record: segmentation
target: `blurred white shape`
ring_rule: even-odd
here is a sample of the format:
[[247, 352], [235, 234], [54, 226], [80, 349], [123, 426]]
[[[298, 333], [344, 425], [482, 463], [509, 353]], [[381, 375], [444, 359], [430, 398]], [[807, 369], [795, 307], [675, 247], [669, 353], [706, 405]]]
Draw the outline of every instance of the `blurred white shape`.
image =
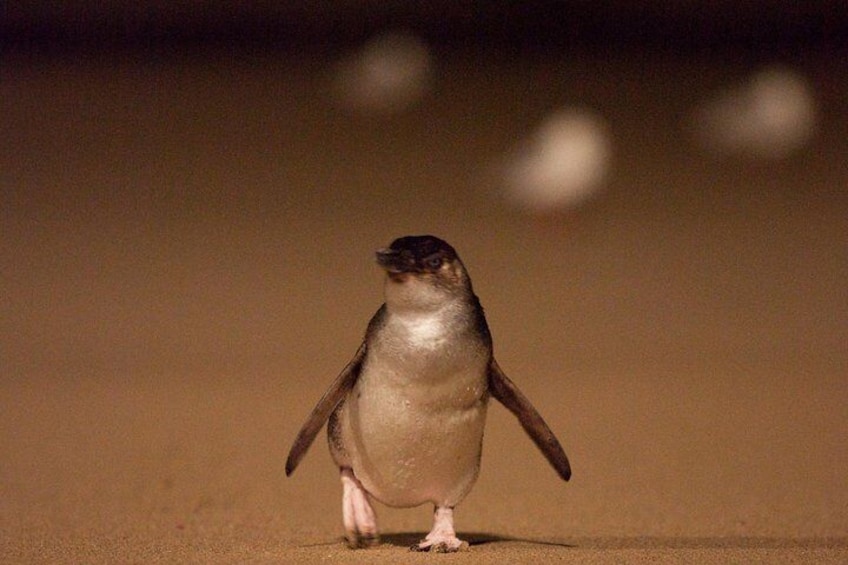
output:
[[583, 202], [597, 192], [606, 180], [610, 169], [612, 143], [607, 125], [600, 117], [586, 110], [570, 108], [561, 110], [547, 117], [531, 137], [523, 142], [515, 153], [508, 161], [504, 171], [504, 180], [507, 197], [523, 207], [538, 212], [551, 211], [575, 206]]
[[432, 64], [430, 52], [427, 46], [415, 36], [402, 32], [388, 32], [372, 39], [360, 50], [344, 59], [340, 64], [335, 78], [338, 90], [345, 104], [360, 111], [382, 113], [390, 113], [405, 109], [420, 99], [428, 87]]
[[696, 108], [694, 116], [696, 134], [704, 145], [714, 151], [724, 154], [746, 154], [756, 157], [777, 159], [788, 155], [800, 149], [809, 142], [815, 133], [817, 120], [814, 95], [806, 80], [798, 73], [782, 67], [766, 67], [750, 77], [746, 83], [719, 93]]

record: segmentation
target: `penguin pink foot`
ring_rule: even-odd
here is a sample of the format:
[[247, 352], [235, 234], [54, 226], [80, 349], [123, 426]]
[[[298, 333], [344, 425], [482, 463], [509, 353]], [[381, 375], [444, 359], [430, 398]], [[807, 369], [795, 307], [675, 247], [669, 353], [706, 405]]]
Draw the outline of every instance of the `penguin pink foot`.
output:
[[354, 548], [370, 547], [379, 543], [379, 536], [376, 519], [376, 515], [370, 503], [368, 494], [350, 468], [342, 468], [341, 473], [341, 480], [343, 487], [342, 503], [343, 507], [343, 521], [346, 540], [349, 547]]
[[454, 528], [453, 521], [453, 508], [449, 507], [436, 507], [434, 514], [434, 520], [432, 529], [425, 539], [410, 548], [413, 551], [427, 551], [437, 553], [449, 553], [468, 550], [469, 546], [468, 543], [457, 538]]

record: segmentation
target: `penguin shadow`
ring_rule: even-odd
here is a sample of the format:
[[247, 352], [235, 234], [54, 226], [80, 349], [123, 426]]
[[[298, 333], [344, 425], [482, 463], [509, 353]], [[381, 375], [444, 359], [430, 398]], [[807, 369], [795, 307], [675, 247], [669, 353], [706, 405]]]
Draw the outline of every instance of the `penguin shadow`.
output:
[[[555, 541], [505, 536], [481, 532], [458, 532], [458, 537], [463, 540], [468, 542], [470, 547], [476, 547], [499, 543], [512, 542], [568, 548], [572, 548], [577, 547], [574, 545]], [[418, 543], [426, 537], [427, 532], [397, 532], [381, 534], [380, 541], [382, 545], [386, 545], [406, 548], [410, 548]]]

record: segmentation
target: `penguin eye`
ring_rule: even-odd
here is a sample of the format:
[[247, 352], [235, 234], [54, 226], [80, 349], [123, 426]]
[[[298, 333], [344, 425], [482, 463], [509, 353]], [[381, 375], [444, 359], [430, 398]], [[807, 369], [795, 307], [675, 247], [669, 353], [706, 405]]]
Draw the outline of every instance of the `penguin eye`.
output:
[[442, 263], [442, 259], [439, 255], [435, 255], [425, 259], [425, 265], [431, 269], [435, 270], [441, 267]]

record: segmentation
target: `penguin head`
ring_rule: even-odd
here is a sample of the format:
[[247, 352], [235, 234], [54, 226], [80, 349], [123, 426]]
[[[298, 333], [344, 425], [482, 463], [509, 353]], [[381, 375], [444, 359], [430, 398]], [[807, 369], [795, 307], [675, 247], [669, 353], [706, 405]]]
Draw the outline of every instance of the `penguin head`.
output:
[[431, 235], [420, 235], [396, 238], [387, 248], [380, 249], [376, 252], [377, 262], [386, 272], [386, 293], [387, 303], [393, 299], [410, 304], [433, 305], [458, 297], [464, 298], [473, 295], [470, 279], [464, 266], [455, 249], [446, 241]]

